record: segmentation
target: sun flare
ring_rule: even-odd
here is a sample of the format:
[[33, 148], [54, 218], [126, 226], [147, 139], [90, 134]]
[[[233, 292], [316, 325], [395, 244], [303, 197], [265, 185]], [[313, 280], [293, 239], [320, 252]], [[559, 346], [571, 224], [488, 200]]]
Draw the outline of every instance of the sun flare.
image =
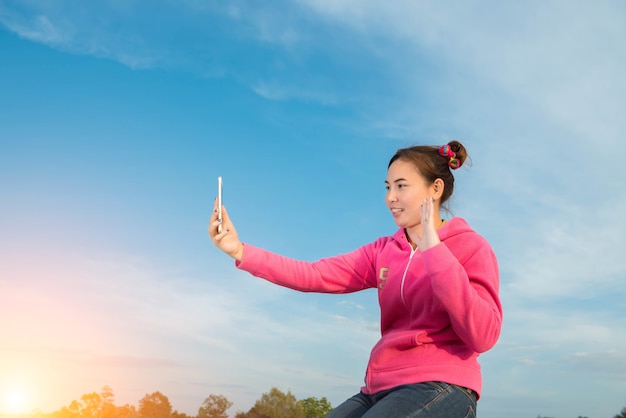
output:
[[22, 388], [15, 387], [13, 388], [5, 388], [2, 399], [3, 401], [2, 410], [0, 411], [9, 414], [14, 414], [25, 413], [26, 403], [26, 398], [25, 393]]

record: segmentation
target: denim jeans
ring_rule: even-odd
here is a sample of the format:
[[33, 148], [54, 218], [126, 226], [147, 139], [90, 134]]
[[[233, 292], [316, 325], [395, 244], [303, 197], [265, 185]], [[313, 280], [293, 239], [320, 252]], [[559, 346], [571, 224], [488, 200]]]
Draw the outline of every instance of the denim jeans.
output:
[[372, 395], [360, 393], [347, 400], [329, 413], [325, 418], [475, 418], [477, 405], [475, 392], [458, 386], [440, 382], [427, 382], [418, 384], [404, 385]]

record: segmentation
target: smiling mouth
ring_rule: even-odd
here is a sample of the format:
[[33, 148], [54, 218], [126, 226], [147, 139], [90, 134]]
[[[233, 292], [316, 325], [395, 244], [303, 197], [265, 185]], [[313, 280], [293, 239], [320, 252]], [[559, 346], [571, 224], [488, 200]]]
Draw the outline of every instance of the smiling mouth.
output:
[[391, 209], [391, 212], [395, 214], [395, 213], [399, 213], [405, 210], [403, 209], [398, 208], [395, 208]]

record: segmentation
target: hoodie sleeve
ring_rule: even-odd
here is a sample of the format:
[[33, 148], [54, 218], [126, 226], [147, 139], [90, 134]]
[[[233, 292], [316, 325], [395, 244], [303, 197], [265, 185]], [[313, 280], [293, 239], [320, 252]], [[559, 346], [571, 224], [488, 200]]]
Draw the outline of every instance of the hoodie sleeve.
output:
[[502, 309], [499, 297], [499, 272], [496, 257], [486, 240], [473, 232], [463, 234], [450, 242], [445, 241], [424, 252], [423, 259], [427, 271], [431, 277], [431, 282], [435, 296], [448, 312], [453, 330], [468, 346], [477, 352], [485, 352], [495, 345], [500, 333], [502, 322]]
[[246, 244], [241, 262], [236, 262], [236, 266], [240, 269], [279, 285], [303, 292], [336, 293], [349, 293], [377, 286], [375, 274], [373, 243], [362, 247], [348, 254], [323, 259], [313, 262], [301, 261], [286, 257]]

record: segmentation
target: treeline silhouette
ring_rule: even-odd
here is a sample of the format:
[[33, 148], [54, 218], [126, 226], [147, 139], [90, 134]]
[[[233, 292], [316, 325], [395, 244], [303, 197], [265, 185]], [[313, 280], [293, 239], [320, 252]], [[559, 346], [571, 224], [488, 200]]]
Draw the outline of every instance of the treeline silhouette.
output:
[[[190, 415], [173, 410], [172, 406], [167, 396], [157, 391], [146, 395], [138, 401], [138, 406], [130, 405], [116, 406], [114, 402], [114, 393], [110, 387], [104, 386], [99, 394], [95, 392], [82, 395], [80, 400], [74, 400], [68, 405], [52, 413], [44, 413], [37, 411], [31, 415], [19, 414], [21, 418], [230, 418], [226, 411], [234, 405], [225, 396], [217, 394], [210, 394], [201, 404], [196, 415]], [[332, 408], [330, 403], [325, 397], [319, 398], [311, 397], [299, 400], [289, 391], [285, 393], [274, 387], [269, 392], [262, 395], [248, 412], [237, 411], [232, 418], [324, 418]], [[626, 418], [626, 407], [624, 407], [614, 418]], [[0, 414], [0, 418], [5, 417], [16, 417], [19, 415], [10, 415]], [[539, 415], [535, 418], [556, 418]], [[576, 418], [587, 418], [582, 415]]]
[[[36, 418], [230, 418], [226, 411], [234, 404], [221, 394], [212, 394], [206, 397], [198, 409], [197, 415], [190, 415], [173, 410], [172, 406], [167, 396], [158, 391], [144, 396], [139, 402], [137, 406], [127, 404], [120, 406], [115, 405], [113, 390], [108, 386], [104, 386], [99, 394], [95, 392], [82, 395], [80, 400], [74, 400], [68, 405], [63, 407], [59, 410], [49, 414], [39, 413], [34, 414]], [[324, 418], [332, 408], [330, 403], [324, 396], [320, 399], [313, 397], [299, 400], [289, 391], [285, 393], [274, 387], [269, 392], [262, 395], [248, 412], [237, 411], [232, 418]]]

